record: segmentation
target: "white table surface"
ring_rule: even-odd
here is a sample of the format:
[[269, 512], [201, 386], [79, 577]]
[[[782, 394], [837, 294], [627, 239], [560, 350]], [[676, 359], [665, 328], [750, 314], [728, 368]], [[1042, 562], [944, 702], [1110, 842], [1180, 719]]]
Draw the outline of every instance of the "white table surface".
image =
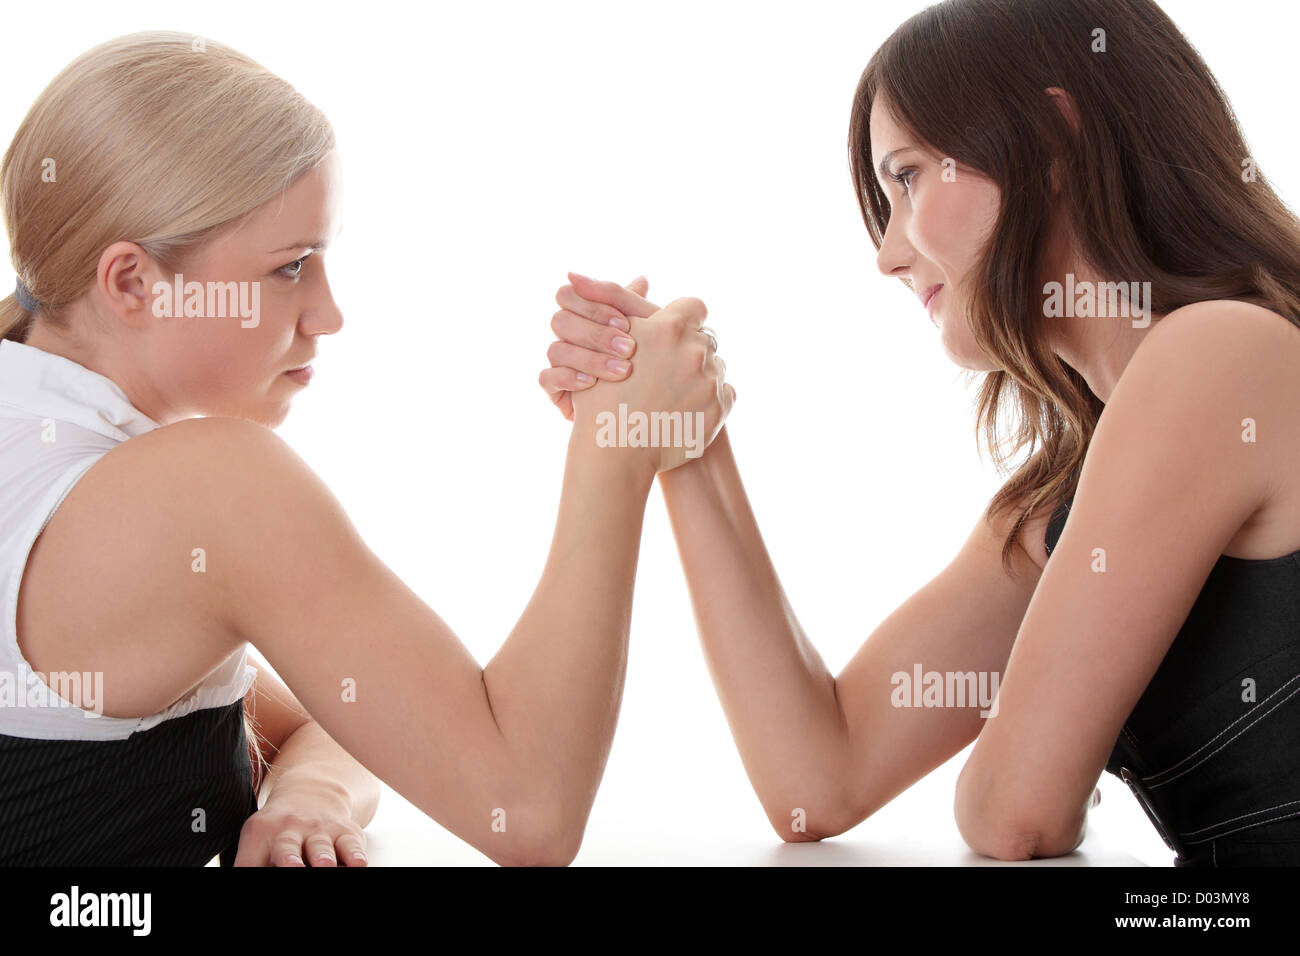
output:
[[[1080, 848], [1068, 856], [1015, 863], [995, 860], [972, 853], [959, 835], [951, 811], [953, 788], [966, 754], [961, 753], [849, 832], [818, 843], [788, 844], [779, 839], [767, 821], [747, 781], [722, 767], [707, 795], [692, 800], [682, 792], [682, 773], [647, 792], [645, 775], [620, 776], [612, 765], [599, 794], [574, 866], [666, 865], [783, 866], [1172, 866], [1172, 855], [1157, 835], [1124, 783], [1106, 774], [1102, 779], [1102, 803], [1091, 811], [1088, 834]], [[369, 866], [494, 865], [491, 860], [438, 825], [385, 785], [376, 817], [366, 829]]]

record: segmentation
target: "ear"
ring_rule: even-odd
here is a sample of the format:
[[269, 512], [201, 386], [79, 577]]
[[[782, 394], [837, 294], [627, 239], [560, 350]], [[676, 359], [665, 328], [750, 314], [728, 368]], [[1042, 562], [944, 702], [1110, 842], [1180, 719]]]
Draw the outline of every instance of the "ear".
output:
[[[1069, 93], [1059, 87], [1050, 87], [1044, 91], [1054, 102], [1077, 137], [1080, 130], [1080, 120], [1076, 105]], [[1051, 179], [1053, 192], [1059, 192], [1061, 175], [1060, 168], [1060, 159], [1052, 162]]]
[[139, 245], [126, 241], [118, 241], [105, 248], [100, 257], [97, 268], [96, 289], [100, 306], [133, 328], [142, 328], [152, 319], [153, 281], [157, 268], [148, 253]]
[[1046, 94], [1052, 98], [1075, 133], [1079, 133], [1081, 124], [1076, 105], [1069, 93], [1059, 87], [1050, 87], [1045, 90]]

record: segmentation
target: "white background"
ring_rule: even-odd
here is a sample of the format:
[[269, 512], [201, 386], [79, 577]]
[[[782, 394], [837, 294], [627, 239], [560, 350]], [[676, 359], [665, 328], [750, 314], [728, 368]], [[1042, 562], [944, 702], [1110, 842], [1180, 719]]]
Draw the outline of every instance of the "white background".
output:
[[[322, 344], [316, 378], [279, 431], [335, 491], [373, 549], [450, 623], [482, 664], [494, 654], [533, 591], [550, 542], [569, 427], [538, 388], [556, 292], [569, 269], [625, 283], [644, 272], [656, 303], [691, 294], [705, 299], [739, 400], [727, 427], [766, 540], [799, 618], [835, 674], [878, 623], [949, 561], [1002, 479], [975, 445], [970, 388], [944, 355], [924, 311], [901, 284], [883, 279], [855, 203], [845, 159], [849, 104], [869, 55], [921, 2], [798, 2], [279, 4], [237, 2], [186, 4], [140, 0], [129, 5], [61, 4], [57, 17], [35, 4], [8, 5], [0, 79], [0, 134], [6, 144], [35, 95], [74, 56], [112, 36], [144, 29], [175, 29], [232, 44], [294, 83], [332, 119], [345, 167], [344, 232], [325, 260], [347, 324]], [[964, 753], [834, 844], [841, 848], [781, 847], [750, 788], [702, 660], [676, 552], [657, 487], [647, 509], [622, 719], [578, 862], [970, 862], [951, 818], [952, 787]], [[1169, 0], [1163, 6], [1206, 57], [1242, 120], [1251, 153], [1288, 201], [1298, 195], [1289, 2]], [[487, 862], [485, 857], [439, 830], [389, 791], [371, 832], [380, 862]], [[1106, 775], [1086, 851], [1100, 839], [1156, 866], [1172, 859], [1121, 782]]]

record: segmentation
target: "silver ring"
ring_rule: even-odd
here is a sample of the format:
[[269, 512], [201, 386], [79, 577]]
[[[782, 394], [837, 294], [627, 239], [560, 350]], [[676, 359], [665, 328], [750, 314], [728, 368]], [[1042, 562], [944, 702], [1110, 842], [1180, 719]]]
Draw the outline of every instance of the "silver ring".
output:
[[718, 342], [716, 336], [713, 331], [706, 326], [702, 326], [699, 330], [702, 334], [704, 334], [709, 338], [713, 351], [716, 352], [718, 347]]

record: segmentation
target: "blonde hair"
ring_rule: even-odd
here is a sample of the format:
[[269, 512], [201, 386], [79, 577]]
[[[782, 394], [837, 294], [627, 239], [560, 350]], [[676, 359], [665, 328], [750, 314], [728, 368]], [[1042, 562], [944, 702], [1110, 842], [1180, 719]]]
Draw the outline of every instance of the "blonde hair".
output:
[[[102, 250], [120, 239], [135, 242], [160, 264], [173, 269], [216, 232], [254, 211], [324, 160], [335, 143], [327, 118], [292, 86], [245, 55], [222, 44], [180, 33], [152, 31], [115, 38], [75, 58], [39, 95], [19, 127], [0, 165], [0, 197], [12, 263], [19, 279], [37, 302], [41, 320], [69, 333], [65, 309], [92, 286]], [[23, 342], [36, 313], [26, 311], [11, 293], [0, 301], [0, 338]], [[266, 766], [253, 716], [244, 711], [255, 789]]]
[[[3, 221], [17, 278], [38, 303], [42, 321], [68, 332], [63, 307], [81, 297], [94, 282], [100, 253], [115, 240], [134, 241], [166, 268], [174, 268], [212, 234], [256, 209], [321, 162], [334, 145], [333, 131], [324, 115], [288, 83], [243, 54], [220, 43], [175, 32], [150, 31], [112, 39], [77, 57], [42, 91], [20, 125], [0, 167]], [[0, 301], [0, 337], [23, 341], [33, 317], [11, 294]]]

